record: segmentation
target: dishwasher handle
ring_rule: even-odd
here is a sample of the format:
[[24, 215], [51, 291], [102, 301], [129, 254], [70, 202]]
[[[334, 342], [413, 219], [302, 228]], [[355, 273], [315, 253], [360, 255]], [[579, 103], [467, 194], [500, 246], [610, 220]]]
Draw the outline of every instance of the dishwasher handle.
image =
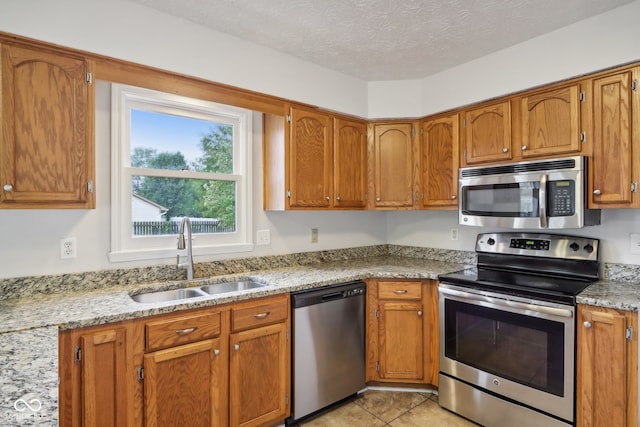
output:
[[321, 298], [323, 302], [332, 300], [339, 299], [343, 298], [344, 296], [343, 292], [339, 291], [341, 292], [335, 292], [322, 295]]
[[294, 292], [291, 293], [292, 308], [295, 309], [306, 307], [312, 305], [324, 303], [329, 303], [333, 301], [355, 297], [364, 297], [366, 293], [366, 284], [362, 281], [358, 280], [356, 281], [336, 284], [313, 289]]

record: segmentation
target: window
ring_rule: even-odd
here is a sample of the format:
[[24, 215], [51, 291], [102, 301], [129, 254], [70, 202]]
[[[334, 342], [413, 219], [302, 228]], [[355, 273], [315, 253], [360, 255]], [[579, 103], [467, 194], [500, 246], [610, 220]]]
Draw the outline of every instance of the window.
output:
[[192, 222], [194, 255], [246, 251], [252, 249], [251, 234], [250, 178], [251, 162], [251, 111], [238, 108], [151, 90], [116, 84], [112, 84], [112, 236], [110, 261], [121, 261], [172, 257], [176, 255], [176, 239], [181, 219], [188, 216]]

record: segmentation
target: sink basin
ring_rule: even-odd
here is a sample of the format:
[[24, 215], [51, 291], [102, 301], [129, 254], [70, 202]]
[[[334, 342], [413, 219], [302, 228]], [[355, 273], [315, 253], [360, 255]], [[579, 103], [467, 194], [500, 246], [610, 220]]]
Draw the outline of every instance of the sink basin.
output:
[[164, 291], [144, 293], [130, 297], [135, 301], [141, 303], [153, 303], [164, 302], [205, 296], [209, 295], [198, 288], [184, 288], [182, 289], [177, 289]]
[[215, 295], [220, 294], [251, 289], [262, 287], [267, 285], [261, 283], [248, 280], [242, 281], [225, 282], [214, 284], [205, 285], [200, 287], [192, 287], [163, 291], [153, 292], [149, 292], [131, 296], [133, 300], [139, 303], [152, 303], [167, 302], [191, 298]]
[[215, 284], [206, 285], [199, 288], [210, 295], [252, 289], [267, 286], [261, 283], [247, 280], [248, 281], [242, 281], [226, 282]]

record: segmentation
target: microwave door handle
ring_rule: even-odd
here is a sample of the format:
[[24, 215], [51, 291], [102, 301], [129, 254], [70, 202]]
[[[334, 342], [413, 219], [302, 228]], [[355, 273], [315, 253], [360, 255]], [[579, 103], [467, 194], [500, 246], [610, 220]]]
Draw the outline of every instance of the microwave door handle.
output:
[[539, 210], [540, 224], [540, 228], [548, 228], [547, 211], [547, 180], [548, 178], [546, 174], [542, 174], [540, 178], [539, 199]]

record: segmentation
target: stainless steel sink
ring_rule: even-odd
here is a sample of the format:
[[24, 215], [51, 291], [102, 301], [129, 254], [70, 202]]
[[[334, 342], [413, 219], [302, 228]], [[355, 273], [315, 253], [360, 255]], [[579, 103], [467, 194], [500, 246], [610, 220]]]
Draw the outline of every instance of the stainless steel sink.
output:
[[265, 284], [253, 281], [248, 280], [246, 281], [242, 281], [226, 282], [207, 285], [199, 288], [210, 295], [239, 291], [257, 288], [266, 286]]
[[164, 302], [199, 297], [207, 296], [209, 295], [198, 288], [184, 288], [180, 289], [177, 289], [165, 291], [151, 292], [135, 295], [131, 297], [135, 301], [141, 303], [153, 303]]
[[220, 294], [252, 289], [266, 286], [265, 284], [248, 280], [242, 281], [224, 282], [206, 285], [199, 287], [192, 287], [163, 291], [153, 292], [149, 292], [131, 296], [133, 300], [139, 303], [152, 303], [167, 302], [179, 300]]

